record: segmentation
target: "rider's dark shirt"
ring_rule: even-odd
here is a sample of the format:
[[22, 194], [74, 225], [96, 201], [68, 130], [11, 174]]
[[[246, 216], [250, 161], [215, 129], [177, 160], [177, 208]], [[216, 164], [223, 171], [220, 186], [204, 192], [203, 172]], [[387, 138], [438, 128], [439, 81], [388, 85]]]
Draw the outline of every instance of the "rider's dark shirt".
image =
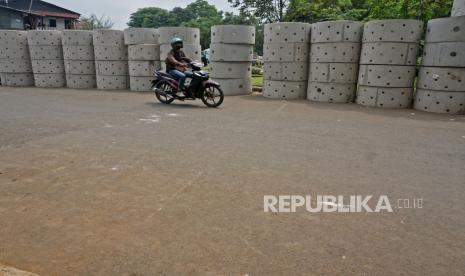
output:
[[177, 67], [184, 62], [190, 62], [192, 61], [188, 58], [187, 58], [185, 54], [182, 50], [176, 51], [173, 48], [168, 54], [168, 55], [165, 61], [166, 65], [167, 71], [175, 69], [177, 69]]

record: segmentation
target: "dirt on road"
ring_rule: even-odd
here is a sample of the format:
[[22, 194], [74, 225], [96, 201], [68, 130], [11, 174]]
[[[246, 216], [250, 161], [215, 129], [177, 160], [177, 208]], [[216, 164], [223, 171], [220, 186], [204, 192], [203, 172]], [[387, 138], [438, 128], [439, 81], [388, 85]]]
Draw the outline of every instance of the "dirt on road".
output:
[[[199, 101], [161, 105], [149, 94], [87, 90], [20, 88], [0, 88], [0, 263], [43, 275], [308, 275], [314, 274], [331, 275], [465, 275], [465, 116], [431, 114], [410, 110], [387, 110], [366, 108], [353, 104], [321, 104], [304, 101], [272, 101], [256, 95], [228, 97], [220, 109], [207, 109]], [[294, 213], [264, 213], [264, 195], [387, 195], [395, 206], [393, 212], [367, 213], [311, 213], [301, 209]], [[397, 199], [422, 200], [423, 208], [398, 208]]]

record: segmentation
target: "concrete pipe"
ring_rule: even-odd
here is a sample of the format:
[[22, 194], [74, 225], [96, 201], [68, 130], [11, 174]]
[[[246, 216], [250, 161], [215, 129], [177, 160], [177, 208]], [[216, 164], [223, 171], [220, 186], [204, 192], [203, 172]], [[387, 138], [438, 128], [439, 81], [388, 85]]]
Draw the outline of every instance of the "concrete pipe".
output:
[[158, 44], [158, 33], [157, 29], [151, 28], [129, 28], [124, 30], [124, 40], [126, 45], [151, 44]]
[[307, 82], [305, 81], [300, 82], [286, 81], [280, 81], [264, 80], [263, 89], [263, 96], [267, 98], [280, 99], [302, 99], [306, 98], [307, 92]]
[[303, 62], [308, 61], [308, 57], [309, 43], [270, 43], [268, 44], [264, 44], [264, 54], [263, 59], [265, 63], [268, 62]]
[[357, 83], [358, 77], [358, 63], [311, 63], [310, 68], [310, 72], [309, 81], [314, 82], [334, 83], [347, 84], [352, 84]]
[[96, 73], [97, 75], [112, 76], [126, 76], [129, 74], [128, 69], [128, 61], [95, 61], [95, 67]]
[[24, 86], [25, 87], [30, 86], [34, 86], [34, 75], [31, 73], [0, 73], [0, 78], [2, 86], [20, 87]]
[[70, 74], [66, 74], [66, 78], [67, 86], [68, 88], [77, 89], [88, 89], [95, 88], [96, 86], [96, 78], [95, 74], [93, 75], [86, 75], [80, 74], [76, 75]]
[[252, 91], [252, 83], [251, 78], [232, 79], [232, 78], [223, 79], [217, 78], [211, 78], [215, 81], [219, 82], [223, 91], [225, 96], [246, 95], [251, 93]]
[[465, 18], [463, 15], [462, 17], [440, 18], [431, 20], [428, 22], [425, 40], [426, 43], [445, 42], [465, 42]]
[[416, 94], [414, 106], [414, 109], [428, 112], [452, 114], [463, 115], [465, 114], [465, 93], [457, 92], [440, 91], [432, 90], [417, 89]]
[[66, 86], [66, 78], [64, 73], [60, 74], [53, 74], [55, 73], [48, 74], [34, 73], [34, 79], [35, 85], [36, 87], [45, 88], [58, 88]]
[[63, 31], [62, 32], [62, 45], [67, 46], [92, 46], [93, 44], [93, 33], [92, 31], [80, 30], [65, 30]]
[[416, 69], [415, 66], [411, 66], [371, 65], [360, 65], [358, 82], [360, 86], [361, 85], [380, 87], [412, 87], [416, 73]]
[[142, 77], [131, 76], [130, 79], [130, 89], [131, 91], [146, 92], [152, 91], [152, 82], [154, 78], [152, 77], [146, 77], [142, 76]]
[[253, 61], [253, 45], [237, 44], [210, 44], [211, 54], [211, 61]]
[[311, 81], [308, 83], [307, 98], [309, 100], [319, 102], [323, 102], [346, 103], [353, 102], [355, 95], [356, 87], [356, 83], [337, 83], [319, 82]]
[[123, 47], [124, 45], [124, 35], [123, 31], [115, 30], [110, 30], [107, 29], [103, 30], [94, 30], [93, 37], [93, 45], [96, 46], [119, 46]]
[[97, 84], [97, 88], [103, 90], [123, 90], [128, 89], [129, 80], [129, 76], [112, 76], [96, 75]]
[[31, 30], [27, 32], [28, 44], [31, 46], [36, 46], [40, 45], [47, 46], [61, 46], [62, 44], [62, 35], [61, 31], [51, 30]]
[[32, 68], [34, 73], [37, 74], [64, 74], [65, 72], [63, 60], [32, 60]]
[[0, 59], [30, 59], [29, 49], [27, 45], [23, 46], [24, 45], [8, 45], [2, 44], [0, 41]]
[[341, 21], [330, 21], [320, 22], [312, 24], [312, 43], [344, 42], [361, 42], [363, 31], [363, 22], [339, 20]]
[[365, 106], [377, 107], [386, 108], [410, 108], [412, 100], [413, 92], [413, 88], [404, 88], [374, 87], [359, 85], [357, 92], [357, 104]]
[[0, 78], [2, 86], [34, 86], [34, 81], [32, 73], [32, 68], [27, 37], [27, 32], [23, 31], [4, 30], [0, 30]]
[[360, 58], [360, 52], [361, 44], [353, 42], [341, 42], [337, 43], [317, 43], [311, 45], [311, 49], [310, 58], [311, 62], [322, 63], [334, 62], [353, 63], [358, 62]]
[[255, 26], [239, 25], [218, 25], [211, 27], [211, 43], [236, 44], [248, 44], [252, 45], [255, 44]]
[[160, 56], [160, 46], [155, 44], [141, 44], [137, 45], [132, 45], [128, 46], [128, 59], [133, 61], [138, 60], [159, 60]]
[[423, 32], [424, 23], [422, 21], [409, 19], [390, 19], [388, 20], [378, 20], [372, 21], [365, 23], [364, 27], [363, 38], [363, 42], [419, 42], [422, 36]]
[[16, 46], [14, 47], [23, 46], [28, 46], [27, 33], [26, 31], [8, 30], [0, 30], [0, 45], [4, 47], [11, 46]]
[[269, 80], [274, 80], [278, 81], [280, 80], [289, 81], [304, 81], [308, 79], [308, 62], [269, 62], [264, 64], [264, 79]]
[[46, 46], [41, 45], [37, 46], [30, 46], [30, 55], [32, 60], [43, 60], [41, 59], [50, 60], [60, 60], [64, 59], [63, 50], [62, 46]]
[[177, 37], [183, 40], [184, 44], [193, 44], [197, 45], [200, 44], [200, 30], [197, 28], [175, 27], [161, 27], [157, 30], [159, 34], [158, 39], [159, 44], [170, 44], [172, 38]]
[[284, 22], [282, 23], [275, 23], [265, 24], [264, 31], [264, 44], [275, 43], [310, 43], [311, 25], [307, 23], [289, 22]]
[[465, 0], [454, 0], [451, 16], [454, 17], [465, 16]]
[[92, 46], [63, 46], [63, 58], [66, 60], [94, 60], [95, 58], [94, 47]]
[[431, 90], [445, 91], [452, 92], [465, 92], [465, 68], [458, 68], [436, 67], [421, 67], [420, 70], [418, 80], [418, 89]]
[[110, 46], [106, 45], [108, 46], [95, 46], [95, 60], [123, 61], [128, 60], [128, 56], [127, 47], [123, 45], [117, 46]]
[[0, 73], [32, 73], [32, 67], [31, 60], [29, 59], [0, 59]]
[[246, 78], [251, 78], [252, 74], [251, 71], [251, 67], [252, 67], [250, 62], [210, 62], [211, 70], [210, 76], [213, 78], [224, 78], [222, 79], [231, 78], [235, 79]]
[[361, 56], [360, 60], [360, 64], [375, 64], [398, 65], [415, 65], [419, 48], [419, 43], [409, 43], [387, 42], [372, 42], [370, 43], [364, 43], [362, 46]]
[[141, 77], [153, 77], [155, 71], [160, 70], [161, 66], [161, 65], [160, 61], [130, 61], [128, 62], [129, 66], [129, 74], [132, 78], [132, 76]]
[[95, 61], [81, 60], [65, 60], [64, 63], [66, 74], [75, 75], [95, 75], [96, 72], [95, 67]]
[[428, 66], [451, 67], [465, 67], [465, 42], [443, 42], [441, 43], [427, 43], [424, 48], [422, 63], [423, 66]]

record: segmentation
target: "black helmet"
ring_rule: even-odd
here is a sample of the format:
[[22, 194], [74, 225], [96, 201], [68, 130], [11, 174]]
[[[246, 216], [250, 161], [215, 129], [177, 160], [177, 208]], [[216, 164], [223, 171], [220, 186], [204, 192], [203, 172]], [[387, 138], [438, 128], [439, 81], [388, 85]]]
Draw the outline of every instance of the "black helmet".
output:
[[182, 39], [178, 37], [173, 37], [175, 38], [172, 38], [170, 43], [173, 49], [174, 47], [175, 49], [175, 45], [178, 43], [182, 43], [180, 44], [183, 45], [183, 41]]

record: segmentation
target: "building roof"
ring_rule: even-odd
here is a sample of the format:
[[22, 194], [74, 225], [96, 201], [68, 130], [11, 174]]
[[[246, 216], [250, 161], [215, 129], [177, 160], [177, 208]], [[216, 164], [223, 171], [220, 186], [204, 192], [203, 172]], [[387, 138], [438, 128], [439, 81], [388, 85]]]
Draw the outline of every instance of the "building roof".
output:
[[39, 0], [8, 0], [8, 4], [5, 2], [0, 1], [4, 7], [8, 7], [19, 11], [45, 16], [63, 17], [65, 18], [78, 19], [81, 15], [79, 13], [69, 10], [47, 2]]
[[23, 11], [12, 8], [4, 5], [0, 2], [0, 9], [4, 9], [20, 13], [23, 13]]

